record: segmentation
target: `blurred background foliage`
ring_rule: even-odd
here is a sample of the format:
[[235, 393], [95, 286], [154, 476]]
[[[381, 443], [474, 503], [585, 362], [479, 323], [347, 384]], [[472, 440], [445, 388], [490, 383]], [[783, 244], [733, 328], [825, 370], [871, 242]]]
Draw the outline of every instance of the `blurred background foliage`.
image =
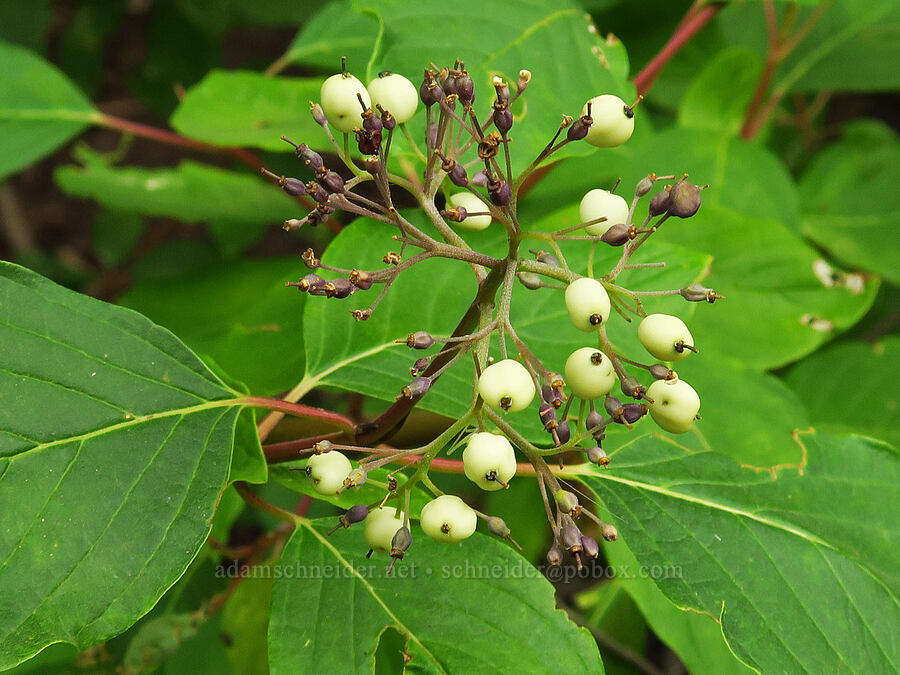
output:
[[[341, 341], [346, 307], [308, 307], [282, 284], [304, 274], [297, 255], [311, 245], [320, 252], [336, 235], [326, 227], [287, 237], [280, 224], [303, 208], [255, 175], [254, 161], [288, 175], [299, 169], [277, 137], [295, 134], [320, 147], [324, 139], [308, 117], [307, 102], [345, 54], [358, 72], [381, 66], [370, 61], [374, 42], [381, 39], [384, 58], [403, 62], [422, 48], [410, 35], [441, 36], [436, 62], [493, 39], [499, 48], [530, 23], [515, 11], [493, 8], [491, 29], [467, 35], [457, 27], [478, 20], [478, 3], [426, 3], [422, 25], [391, 24], [388, 6], [382, 23], [345, 0], [322, 2], [270, 0], [0, 0], [0, 257], [23, 264], [71, 288], [142, 311], [256, 394], [275, 395], [291, 388], [321, 355], [303, 344], [329, 325], [327, 340]], [[533, 187], [521, 210], [534, 224], [559, 219], [588, 188], [689, 166], [697, 181], [712, 183], [694, 227], [673, 232], [664, 244], [684, 248], [671, 254], [729, 298], [712, 312], [697, 312], [690, 326], [707, 337], [712, 364], [689, 375], [704, 395], [704, 416], [738, 416], [737, 425], [709, 425], [708, 442], [750, 464], [764, 466], [795, 459], [789, 431], [809, 425], [900, 442], [897, 375], [900, 313], [898, 92], [900, 85], [900, 5], [890, 1], [838, 0], [828, 3], [726, 2], [664, 66], [641, 105], [636, 136], [620, 150], [565, 159]], [[210, 572], [219, 554], [209, 549], [152, 612], [126, 633], [85, 654], [53, 645], [18, 671], [225, 672], [266, 672], [265, 631], [271, 583], [251, 579], [208, 621], [196, 617], [227, 583]], [[737, 672], [742, 669], [709, 617], [678, 611], [649, 580], [560, 584], [558, 600], [592, 630], [611, 673]], [[640, 75], [676, 31], [692, 4], [679, 0], [588, 0], [582, 5], [604, 39], [609, 87], [626, 97], [635, 90], [623, 81]], [[529, 527], [541, 506], [533, 489], [520, 484], [501, 499], [487, 494], [484, 507], [506, 518], [531, 560], [540, 559], [547, 544], [545, 529]], [[357, 374], [346, 372], [312, 394], [314, 403], [364, 417], [384, 407], [383, 384], [355, 385]], [[216, 518], [217, 538], [237, 548], [275, 525], [262, 515], [246, 512], [230, 490]], [[399, 442], [426, 436], [453, 407], [440, 401], [412, 418]], [[767, 41], [766, 13], [799, 38], [775, 68]], [[298, 487], [285, 471], [261, 491], [268, 500], [293, 507]], [[562, 43], [545, 47], [559, 50], [560, 90], [586, 67]], [[754, 95], [764, 74], [776, 98], [765, 116], [750, 121]], [[526, 335], [552, 351], [552, 315]], [[385, 637], [377, 664], [394, 673], [398, 654]], [[364, 246], [348, 232], [334, 249], [337, 256]], [[447, 377], [446, 401], [467, 382]], [[309, 515], [331, 515], [334, 508], [317, 501]], [[446, 489], [468, 489], [449, 476]], [[541, 112], [551, 120], [566, 109]]]

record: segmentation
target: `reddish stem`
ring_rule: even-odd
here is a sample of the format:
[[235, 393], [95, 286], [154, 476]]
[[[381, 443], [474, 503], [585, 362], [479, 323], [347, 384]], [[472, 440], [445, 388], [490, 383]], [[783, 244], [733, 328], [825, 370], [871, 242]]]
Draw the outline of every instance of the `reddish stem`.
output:
[[752, 140], [766, 123], [786, 92], [782, 89], [777, 89], [766, 97], [778, 66], [808, 34], [829, 8], [831, 3], [821, 4], [811, 13], [795, 33], [789, 34], [785, 26], [784, 33], [779, 29], [777, 13], [773, 0], [766, 0], [763, 4], [768, 34], [768, 46], [765, 67], [748, 107], [740, 134], [746, 140]]
[[228, 154], [258, 171], [263, 166], [262, 162], [252, 153], [245, 149], [234, 147], [222, 147], [185, 137], [173, 132], [102, 113], [97, 118], [97, 124], [105, 127], [133, 134], [144, 138], [171, 145], [190, 148], [210, 153], [221, 154]]
[[300, 452], [311, 449], [318, 442], [324, 440], [334, 440], [344, 435], [345, 431], [337, 431], [304, 438], [300, 439], [263, 445], [263, 448], [267, 462], [271, 464], [293, 461], [301, 458]]
[[698, 0], [688, 11], [687, 15], [678, 26], [669, 41], [660, 51], [638, 74], [633, 80], [639, 95], [644, 95], [648, 92], [656, 78], [665, 66], [683, 46], [721, 10], [725, 3], [719, 2], [708, 3]]
[[353, 432], [357, 426], [350, 419], [338, 413], [319, 408], [272, 398], [249, 396], [241, 399], [242, 404], [282, 412], [293, 416], [317, 419], [328, 422], [348, 432]]
[[[104, 127], [128, 133], [144, 138], [165, 144], [194, 149], [207, 153], [229, 155], [257, 171], [265, 167], [259, 158], [247, 149], [238, 147], [223, 147], [192, 139], [167, 130], [154, 127], [103, 113], [99, 113], [94, 119], [95, 123]], [[341, 226], [335, 219], [329, 218], [325, 224], [329, 229], [336, 233], [340, 232]], [[307, 197], [296, 197], [297, 201], [307, 208], [312, 209], [316, 205]]]

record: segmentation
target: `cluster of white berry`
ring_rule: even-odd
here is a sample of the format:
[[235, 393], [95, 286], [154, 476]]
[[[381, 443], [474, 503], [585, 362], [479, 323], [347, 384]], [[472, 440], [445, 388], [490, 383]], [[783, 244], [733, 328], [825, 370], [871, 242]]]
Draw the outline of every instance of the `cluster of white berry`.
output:
[[[370, 470], [416, 454], [417, 470], [401, 488], [389, 477], [388, 494], [380, 503], [354, 506], [341, 516], [339, 527], [365, 521], [365, 538], [371, 548], [401, 560], [412, 540], [409, 524], [410, 487], [422, 479], [437, 454], [453, 438], [466, 445], [462, 458], [464, 474], [481, 489], [491, 491], [508, 487], [518, 468], [512, 438], [534, 468], [556, 540], [547, 559], [556, 564], [566, 549], [581, 563], [580, 556], [597, 557], [598, 543], [580, 532], [573, 520], [584, 513], [598, 521], [603, 538], [616, 539], [616, 529], [582, 509], [573, 493], [562, 488], [543, 458], [545, 454], [581, 449], [593, 463], [606, 467], [610, 461], [600, 444], [610, 423], [631, 426], [647, 413], [664, 431], [683, 434], [692, 428], [701, 404], [697, 393], [668, 366], [697, 351], [687, 326], [676, 316], [646, 313], [639, 293], [615, 284], [618, 273], [627, 268], [630, 256], [669, 217], [688, 218], [700, 208], [700, 188], [682, 177], [650, 198], [647, 217], [639, 227], [632, 223], [638, 201], [649, 194], [657, 181], [676, 177], [651, 174], [638, 183], [632, 204], [612, 191], [594, 188], [581, 199], [578, 225], [553, 233], [531, 233], [519, 224], [515, 208], [519, 189], [531, 171], [568, 143], [583, 141], [603, 149], [620, 145], [632, 137], [636, 107], [609, 93], [587, 100], [578, 118], [564, 116], [556, 134], [530, 166], [516, 178], [510, 172], [508, 134], [516, 121], [509, 106], [526, 90], [532, 73], [520, 70], [515, 92], [498, 76], [491, 81], [496, 94], [488, 118], [481, 122], [474, 113], [475, 84], [460, 60], [453, 68], [426, 68], [420, 87], [401, 75], [384, 71], [366, 86], [345, 68], [322, 83], [320, 104], [311, 104], [311, 111], [353, 177], [347, 180], [325, 167], [323, 157], [304, 144], [291, 144], [316, 179], [308, 183], [263, 171], [293, 197], [311, 197], [317, 205], [306, 219], [286, 222], [288, 230], [320, 223], [337, 209], [397, 226], [401, 250], [384, 255], [385, 270], [345, 270], [325, 265], [310, 249], [302, 256], [311, 273], [290, 285], [310, 294], [342, 299], [382, 283], [384, 288], [370, 308], [350, 310], [357, 320], [367, 320], [395, 278], [404, 269], [430, 256], [455, 258], [481, 269], [480, 295], [472, 307], [491, 307], [489, 323], [482, 311], [480, 329], [470, 333], [461, 328], [449, 338], [437, 338], [422, 330], [398, 341], [421, 351], [443, 344], [437, 356], [417, 360], [400, 398], [412, 405], [428, 392], [432, 383], [468, 350], [485, 357], [492, 335], [499, 335], [501, 358], [483, 363], [476, 357], [477, 395], [470, 412], [431, 444], [417, 449], [374, 452], [364, 445], [340, 445], [326, 440], [315, 443], [305, 469], [317, 493], [330, 496], [364, 483]], [[547, 369], [517, 336], [509, 318], [509, 300], [515, 280], [532, 290], [553, 286], [543, 278], [565, 282], [564, 304], [575, 328], [596, 337], [595, 345], [578, 348], [567, 358], [562, 375]], [[494, 534], [513, 541], [503, 520], [480, 513], [457, 496], [444, 494], [425, 481], [437, 496], [423, 507], [419, 525], [430, 538], [451, 544], [471, 536], [480, 517]], [[556, 242], [577, 239], [623, 248], [619, 263], [602, 278], [571, 273]], [[618, 354], [605, 333], [614, 309], [625, 317], [627, 310], [641, 318], [637, 338], [658, 363], [644, 365]], [[508, 229], [510, 254], [502, 260], [469, 249], [452, 227], [480, 231], [499, 221]], [[395, 129], [401, 129], [426, 167], [421, 185], [390, 173], [388, 158]], [[550, 450], [532, 445], [510, 428], [503, 413], [527, 410], [538, 396], [540, 420], [554, 441]], [[404, 218], [392, 202], [391, 183], [415, 195], [444, 241], [435, 240]], [[679, 295], [694, 302], [720, 299], [712, 290], [693, 284], [680, 289], [642, 293], [646, 295]], [[421, 102], [427, 111], [424, 154], [404, 126], [415, 115]], [[538, 251], [530, 261], [518, 255], [519, 244], [528, 236], [553, 242], [555, 254]], [[627, 372], [625, 364], [648, 370], [655, 381], [647, 388]], [[355, 187], [371, 181], [381, 196], [381, 204], [356, 193]], [[573, 435], [568, 410], [575, 398], [585, 402], [574, 424], [583, 428]], [[354, 135], [362, 158], [362, 169], [348, 155], [350, 133]], [[340, 450], [368, 453], [356, 467]], [[638, 402], [623, 403], [612, 395], [618, 381], [623, 393]], [[507, 357], [506, 337], [516, 343], [518, 358]], [[409, 245], [425, 250], [406, 261], [402, 256]], [[326, 281], [316, 271], [336, 271], [346, 276]], [[586, 450], [577, 443], [591, 436], [596, 445]], [[335, 141], [332, 130], [345, 134], [344, 148]], [[385, 506], [391, 496], [398, 499], [398, 508]], [[480, 163], [483, 167], [470, 176], [468, 169]], [[594, 407], [601, 398], [606, 416]], [[462, 159], [467, 151], [478, 154], [475, 159]], [[441, 189], [446, 178], [456, 189]], [[553, 516], [547, 487], [557, 508]], [[443, 210], [435, 203], [444, 194]], [[485, 418], [498, 430], [489, 432]]]

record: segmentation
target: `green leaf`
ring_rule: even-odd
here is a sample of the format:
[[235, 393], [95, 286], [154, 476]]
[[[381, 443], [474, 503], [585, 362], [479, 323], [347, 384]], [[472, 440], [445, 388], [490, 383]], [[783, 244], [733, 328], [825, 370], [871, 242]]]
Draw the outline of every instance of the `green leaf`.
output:
[[892, 627], [900, 618], [896, 594], [900, 583], [895, 511], [884, 506], [898, 501], [898, 455], [885, 445], [862, 438], [807, 433], [798, 435], [806, 459], [801, 465], [764, 472], [740, 467], [732, 460], [710, 453], [691, 453], [673, 443], [646, 436], [614, 454], [610, 469], [604, 472], [585, 466], [580, 477], [605, 505], [630, 549], [645, 570], [666, 570], [654, 579], [664, 594], [678, 606], [709, 614], [721, 621], [725, 637], [740, 659], [762, 671], [823, 672], [890, 672], [897, 668], [900, 658]]
[[[558, 128], [561, 114], [578, 116], [586, 100], [602, 93], [613, 93], [630, 102], [634, 100], [634, 88], [624, 80], [622, 45], [617, 41], [608, 46], [598, 35], [596, 28], [581, 8], [570, 0], [548, 4], [517, 0], [496, 4], [487, 4], [478, 0], [460, 0], [449, 5], [435, 3], [411, 4], [402, 0], [354, 0], [358, 11], [370, 12], [381, 20], [385, 32], [366, 72], [367, 82], [385, 69], [404, 74], [415, 82], [430, 61], [438, 65], [452, 65], [457, 58], [463, 59], [476, 86], [476, 110], [487, 111], [493, 95], [491, 77], [501, 75], [514, 90], [520, 69], [531, 70], [533, 77], [524, 96], [525, 104], [512, 107], [517, 120], [509, 135], [515, 139], [512, 155], [514, 173], [526, 167], [544, 147]], [[575, 152], [591, 152], [591, 147], [582, 145]], [[447, 38], [434, 40], [435, 29]]]
[[263, 228], [296, 216], [301, 207], [279, 189], [250, 174], [233, 172], [186, 160], [175, 169], [153, 169], [131, 166], [123, 168], [109, 167], [92, 153], [80, 152], [84, 167], [66, 166], [56, 169], [54, 177], [61, 189], [70, 195], [94, 199], [107, 208], [123, 213], [176, 218], [185, 222], [206, 222], [217, 242], [226, 253], [233, 255], [257, 239]]
[[353, 10], [351, 0], [343, 0], [327, 4], [306, 22], [278, 62], [281, 67], [294, 63], [307, 67], [314, 66], [330, 70], [335, 73], [340, 71], [341, 57], [346, 56], [349, 71], [361, 74], [371, 56], [380, 31], [378, 21], [373, 17], [364, 13], [358, 13]]
[[[709, 615], [680, 609], [670, 602], [651, 579], [641, 577], [639, 563], [621, 538], [613, 543], [604, 545], [604, 552], [608, 562], [616, 572], [614, 583], [633, 599], [657, 636], [676, 652], [691, 673], [748, 673], [752, 671], [735, 657], [725, 642], [721, 626], [717, 619]], [[579, 600], [584, 603], [585, 597], [581, 596]]]
[[189, 90], [170, 119], [170, 124], [181, 134], [218, 145], [231, 146], [252, 146], [275, 151], [288, 151], [289, 147], [279, 136], [284, 135], [317, 147], [327, 143], [327, 138], [319, 125], [314, 122], [309, 111], [309, 100], [318, 100], [321, 83], [321, 79], [279, 78], [268, 77], [256, 72], [212, 70], [196, 85]]
[[[896, 36], [900, 21], [900, 7], [892, 0], [838, 0], [831, 4], [810, 31], [779, 67], [774, 83], [775, 90], [781, 92], [816, 92], [822, 90], [857, 91], [882, 91], [896, 88], [900, 82], [895, 65], [900, 57]], [[718, 16], [718, 22], [729, 44], [745, 44], [753, 46], [762, 57], [766, 52], [766, 31], [763, 13], [757, 3], [732, 3]], [[793, 22], [795, 32], [817, 8], [808, 7], [798, 12]]]
[[285, 282], [303, 275], [306, 271], [300, 261], [287, 258], [270, 258], [262, 260], [242, 260], [229, 263], [227, 268], [202, 270], [194, 275], [137, 283], [119, 302], [142, 313], [176, 333], [194, 350], [210, 356], [233, 378], [245, 384], [256, 395], [273, 395], [292, 388], [302, 377], [304, 370], [302, 319], [306, 296], [284, 286]]
[[0, 421], [0, 510], [4, 515], [0, 536], [0, 585], [17, 590], [0, 597], [0, 668], [14, 666], [54, 642], [70, 642], [82, 649], [120, 633], [148, 611], [184, 571], [204, 543], [229, 467], [235, 422], [242, 401], [171, 334], [135, 313], [68, 291], [20, 267], [3, 262], [0, 269]]
[[873, 344], [858, 342], [847, 342], [831, 345], [811, 355], [791, 368], [784, 376], [786, 382], [806, 404], [813, 424], [824, 429], [855, 432], [883, 439], [900, 447], [900, 388], [897, 383], [896, 366], [900, 357], [900, 337], [891, 336]]
[[0, 42], [0, 62], [4, 67], [0, 71], [0, 90], [4, 91], [0, 109], [0, 179], [47, 155], [84, 129], [89, 124], [97, 122], [99, 115], [79, 90], [55, 67], [22, 47]]
[[740, 47], [721, 51], [702, 70], [693, 81], [681, 101], [678, 113], [678, 123], [686, 127], [715, 132], [726, 135], [736, 135], [741, 128], [746, 110], [761, 72], [762, 65], [758, 56], [752, 49]]
[[842, 262], [876, 272], [900, 284], [900, 252], [896, 246], [887, 245], [895, 236], [895, 229], [900, 216], [900, 195], [895, 188], [896, 176], [900, 174], [900, 142], [895, 132], [885, 124], [874, 120], [858, 120], [846, 125], [843, 138], [816, 155], [800, 181], [799, 188], [803, 210], [803, 233]]
[[777, 223], [743, 217], [713, 205], [704, 205], [695, 217], [683, 226], [670, 220], [662, 228], [676, 227], [662, 235], [677, 243], [704, 250], [714, 255], [709, 277], [703, 282], [727, 298], [696, 314], [691, 327], [699, 343], [718, 353], [732, 356], [755, 368], [774, 368], [801, 358], [831, 339], [836, 333], [851, 326], [863, 316], [873, 301], [878, 288], [878, 279], [861, 280], [861, 288], [827, 284], [815, 273], [820, 256], [791, 231]]
[[[405, 636], [414, 661], [409, 666], [436, 672], [530, 671], [539, 663], [551, 663], [562, 672], [603, 672], [596, 646], [587, 631], [577, 628], [554, 605], [552, 586], [534, 568], [505, 544], [479, 534], [459, 544], [447, 545], [430, 540], [417, 530], [407, 558], [397, 563], [393, 575], [386, 575], [387, 559], [384, 555], [366, 561], [362, 528], [351, 528], [327, 538], [323, 533], [327, 523], [299, 526], [285, 548], [280, 564], [293, 573], [275, 580], [269, 634], [269, 657], [272, 674], [326, 670], [336, 672], [372, 672], [376, 643], [384, 630], [391, 626]], [[537, 636], [541, 639], [525, 639], [521, 636]]]

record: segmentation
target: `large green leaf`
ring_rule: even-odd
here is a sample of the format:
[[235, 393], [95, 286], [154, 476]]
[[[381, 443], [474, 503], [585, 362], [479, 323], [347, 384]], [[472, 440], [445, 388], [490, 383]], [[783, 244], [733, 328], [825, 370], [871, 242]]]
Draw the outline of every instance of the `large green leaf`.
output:
[[304, 365], [302, 318], [306, 296], [284, 286], [285, 282], [302, 276], [307, 271], [300, 259], [271, 258], [236, 261], [219, 270], [205, 269], [193, 275], [137, 283], [119, 302], [140, 312], [176, 333], [194, 350], [212, 357], [230, 376], [243, 383], [256, 395], [272, 395], [289, 389], [303, 377]]
[[900, 584], [896, 510], [885, 506], [897, 503], [900, 474], [897, 455], [888, 446], [859, 437], [807, 433], [797, 436], [804, 449], [804, 463], [767, 472], [741, 467], [730, 459], [711, 453], [691, 453], [673, 443], [647, 436], [615, 453], [610, 469], [600, 472], [586, 465], [580, 477], [604, 504], [643, 569], [655, 574], [658, 587], [678, 606], [710, 614], [721, 621], [726, 639], [741, 659], [764, 672], [893, 672], [900, 663], [900, 648], [893, 633], [900, 616], [896, 594]]
[[896, 227], [900, 219], [900, 194], [896, 188], [896, 178], [900, 173], [900, 144], [896, 132], [883, 123], [873, 120], [859, 120], [845, 126], [843, 139], [817, 154], [800, 181], [799, 188], [803, 210], [803, 233], [845, 263], [876, 272], [900, 284], [900, 249], [891, 243], [896, 237]]
[[330, 523], [299, 526], [285, 548], [280, 563], [286, 572], [274, 584], [269, 632], [269, 657], [272, 674], [325, 670], [335, 672], [372, 672], [376, 645], [385, 628], [393, 627], [407, 639], [407, 650], [414, 657], [409, 667], [429, 672], [457, 672], [534, 671], [539, 664], [551, 663], [562, 671], [603, 673], [597, 649], [588, 632], [576, 627], [554, 606], [552, 585], [505, 543], [477, 534], [464, 542], [448, 545], [432, 541], [414, 528], [414, 543], [404, 560], [397, 563], [393, 575], [386, 575], [386, 556], [365, 559], [366, 546], [360, 526], [343, 530], [328, 538], [323, 533]]
[[242, 401], [171, 334], [140, 315], [73, 293], [23, 268], [3, 262], [0, 268], [0, 417], [0, 583], [10, 591], [0, 597], [0, 668], [15, 665], [55, 642], [68, 641], [82, 649], [121, 632], [148, 611], [185, 570], [204, 542], [215, 507], [228, 475], [235, 423]]
[[285, 135], [299, 142], [304, 141], [316, 147], [328, 142], [323, 130], [313, 121], [309, 111], [309, 100], [318, 100], [321, 79], [275, 78], [249, 71], [230, 71], [212, 70], [196, 85], [189, 90], [169, 121], [173, 127], [182, 134], [211, 143], [229, 146], [252, 146], [270, 150], [285, 150], [289, 148], [279, 137]]
[[849, 430], [883, 439], [900, 447], [900, 387], [897, 380], [896, 366], [900, 361], [900, 336], [891, 336], [874, 344], [859, 342], [845, 342], [829, 346], [811, 355], [794, 366], [785, 375], [785, 381], [805, 403], [809, 410], [812, 423], [827, 429], [845, 431]]
[[[416, 81], [430, 61], [440, 66], [451, 65], [458, 58], [464, 61], [476, 87], [476, 110], [486, 112], [494, 95], [490, 79], [495, 75], [503, 76], [514, 90], [520, 69], [531, 70], [533, 77], [524, 96], [525, 106], [513, 106], [517, 120], [510, 133], [514, 173], [527, 166], [546, 144], [557, 128], [562, 114], [578, 115], [587, 99], [603, 93], [614, 93], [631, 102], [634, 97], [634, 88], [624, 81], [622, 44], [616, 40], [607, 45], [582, 9], [570, 0], [549, 4], [532, 0], [511, 0], [498, 5], [475, 0], [463, 0], [447, 5], [437, 3], [413, 4], [399, 0], [354, 0], [355, 8], [378, 17], [384, 25], [384, 34], [369, 66], [367, 76], [369, 80], [385, 69], [401, 73]], [[590, 151], [590, 146], [579, 146], [579, 152]], [[445, 37], [436, 41], [435, 30]]]
[[97, 121], [99, 115], [79, 90], [61, 73], [48, 62], [19, 46], [0, 42], [0, 89], [3, 93], [0, 107], [0, 179], [48, 154], [77, 134], [89, 124]]
[[68, 194], [80, 197], [88, 197], [117, 212], [174, 218], [186, 222], [206, 222], [217, 242], [227, 253], [234, 254], [257, 239], [264, 227], [278, 224], [305, 211], [299, 204], [275, 187], [250, 174], [233, 172], [190, 161], [183, 161], [177, 168], [153, 169], [134, 166], [119, 168], [109, 166], [93, 153], [81, 151], [78, 156], [86, 165], [82, 167], [66, 166], [58, 168], [54, 175], [57, 184]]

